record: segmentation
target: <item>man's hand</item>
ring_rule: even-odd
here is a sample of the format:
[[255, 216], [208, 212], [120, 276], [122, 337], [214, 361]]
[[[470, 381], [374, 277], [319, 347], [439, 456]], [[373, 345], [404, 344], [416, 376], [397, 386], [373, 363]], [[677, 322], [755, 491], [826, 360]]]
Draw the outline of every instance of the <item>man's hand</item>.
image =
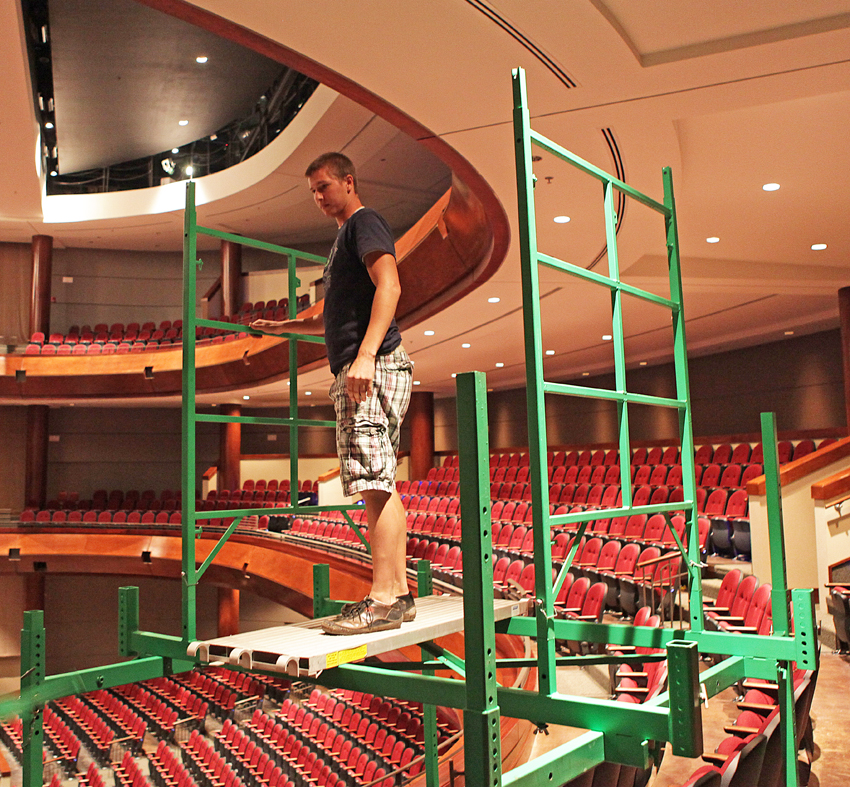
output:
[[373, 356], [361, 351], [352, 363], [346, 376], [346, 390], [349, 396], [358, 404], [368, 399], [372, 392], [376, 363], [374, 354]]
[[288, 331], [284, 328], [288, 321], [277, 321], [261, 319], [253, 320], [249, 325], [249, 327], [266, 333], [277, 334], [283, 333]]

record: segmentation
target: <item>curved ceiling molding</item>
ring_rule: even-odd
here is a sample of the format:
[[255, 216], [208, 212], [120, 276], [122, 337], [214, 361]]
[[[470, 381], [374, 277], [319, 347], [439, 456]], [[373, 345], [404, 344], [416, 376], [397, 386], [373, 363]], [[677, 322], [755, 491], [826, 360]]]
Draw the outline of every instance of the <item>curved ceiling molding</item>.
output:
[[[624, 162], [612, 128], [604, 128], [601, 132], [610, 151], [615, 175], [621, 181], [626, 182]], [[624, 193], [618, 190], [616, 194], [616, 217], [615, 234], [619, 235], [628, 202]], [[607, 244], [600, 251], [586, 268], [591, 271], [607, 254]]]
[[501, 13], [485, 0], [464, 0], [470, 5], [507, 33], [536, 58], [540, 62], [568, 89], [577, 87], [576, 83], [566, 72], [556, 59], [549, 55], [538, 45], [523, 33]]

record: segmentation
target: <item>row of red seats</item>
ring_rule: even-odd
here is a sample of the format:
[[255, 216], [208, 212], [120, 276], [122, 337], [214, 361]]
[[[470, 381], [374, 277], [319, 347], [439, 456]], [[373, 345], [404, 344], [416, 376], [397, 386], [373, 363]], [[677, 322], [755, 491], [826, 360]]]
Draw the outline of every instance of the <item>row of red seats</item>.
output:
[[115, 695], [104, 690], [96, 690], [82, 695], [82, 699], [89, 704], [104, 717], [119, 737], [131, 751], [138, 753], [141, 749], [147, 727], [146, 721]]
[[162, 739], [174, 740], [177, 727], [180, 723], [189, 724], [194, 728], [198, 728], [205, 722], [208, 706], [200, 696], [194, 695], [177, 698], [165, 692], [153, 680], [116, 687], [114, 691], [146, 718], [152, 729]]
[[[196, 783], [190, 772], [184, 765], [181, 760], [166, 744], [164, 740], [160, 740], [155, 751], [148, 754], [148, 758], [151, 778], [154, 787], [197, 787]], [[230, 787], [242, 787], [241, 783], [233, 780]], [[200, 784], [205, 784], [202, 780]]]
[[84, 743], [97, 762], [104, 768], [111, 760], [111, 745], [115, 737], [115, 731], [105, 722], [101, 716], [75, 696], [71, 696], [58, 700], [54, 703], [54, 708], [75, 733]]
[[[703, 753], [702, 758], [708, 764], [697, 769], [682, 787], [749, 787], [756, 784], [768, 787], [778, 787], [786, 782], [783, 777], [785, 743], [780, 732], [780, 710], [778, 706], [778, 685], [764, 680], [749, 679], [743, 681], [741, 687], [745, 692], [742, 700], [736, 703], [738, 714], [734, 721], [723, 728], [728, 737], [722, 740], [713, 753]], [[810, 765], [814, 755], [810, 710], [817, 677], [816, 673], [795, 668], [793, 673], [796, 746], [798, 751], [803, 750], [807, 759], [797, 763], [799, 783], [807, 783]]]
[[759, 586], [758, 578], [751, 574], [746, 576], [738, 569], [734, 569], [725, 575], [718, 590], [717, 598], [713, 600], [708, 599], [704, 601], [706, 628], [723, 631], [757, 634], [771, 634], [772, 628], [771, 586], [768, 582]]
[[46, 737], [45, 743], [59, 761], [67, 777], [73, 776], [76, 772], [81, 743], [79, 739], [70, 728], [48, 705], [44, 712], [44, 729]]

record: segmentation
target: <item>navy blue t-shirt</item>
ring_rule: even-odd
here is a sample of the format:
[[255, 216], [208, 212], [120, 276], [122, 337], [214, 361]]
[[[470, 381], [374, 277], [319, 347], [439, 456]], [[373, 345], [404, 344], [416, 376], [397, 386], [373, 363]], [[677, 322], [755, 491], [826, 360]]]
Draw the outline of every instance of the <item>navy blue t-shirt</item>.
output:
[[[340, 228], [324, 269], [323, 279], [324, 291], [324, 320], [326, 347], [331, 371], [335, 376], [345, 364], [354, 360], [367, 330], [376, 288], [369, 275], [364, 260], [369, 253], [378, 251], [395, 255], [393, 236], [387, 223], [379, 213], [369, 208], [360, 208]], [[377, 354], [384, 355], [394, 351], [402, 341], [397, 324], [393, 318]]]

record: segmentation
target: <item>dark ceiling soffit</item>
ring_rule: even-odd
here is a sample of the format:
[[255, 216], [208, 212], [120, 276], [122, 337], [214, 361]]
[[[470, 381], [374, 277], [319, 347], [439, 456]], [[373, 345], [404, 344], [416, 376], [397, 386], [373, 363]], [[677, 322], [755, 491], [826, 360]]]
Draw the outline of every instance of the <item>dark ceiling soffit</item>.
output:
[[490, 256], [472, 278], [469, 288], [462, 293], [456, 293], [452, 301], [483, 283], [493, 275], [505, 258], [510, 240], [510, 228], [508, 218], [500, 201], [489, 185], [468, 161], [446, 142], [413, 118], [362, 86], [319, 63], [293, 50], [208, 11], [193, 6], [182, 0], [135, 0], [143, 4], [176, 17], [257, 52], [313, 78], [368, 109], [386, 120], [421, 144], [444, 162], [481, 202], [493, 236], [493, 246]]

